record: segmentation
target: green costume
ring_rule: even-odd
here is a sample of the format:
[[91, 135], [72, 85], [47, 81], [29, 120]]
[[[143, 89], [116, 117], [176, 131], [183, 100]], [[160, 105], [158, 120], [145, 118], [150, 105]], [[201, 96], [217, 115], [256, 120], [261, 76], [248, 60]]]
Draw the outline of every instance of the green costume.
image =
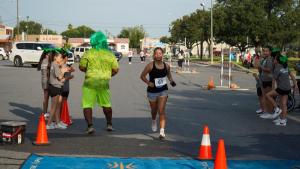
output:
[[97, 32], [91, 36], [90, 42], [93, 48], [86, 52], [83, 56], [80, 61], [80, 67], [86, 68], [86, 73], [84, 82], [82, 90], [83, 93], [82, 98], [82, 108], [93, 108], [96, 102], [103, 107], [111, 107], [110, 95], [109, 84], [112, 74], [112, 69], [118, 69], [118, 63], [116, 58], [112, 52], [108, 50], [107, 44], [107, 40], [102, 32]]

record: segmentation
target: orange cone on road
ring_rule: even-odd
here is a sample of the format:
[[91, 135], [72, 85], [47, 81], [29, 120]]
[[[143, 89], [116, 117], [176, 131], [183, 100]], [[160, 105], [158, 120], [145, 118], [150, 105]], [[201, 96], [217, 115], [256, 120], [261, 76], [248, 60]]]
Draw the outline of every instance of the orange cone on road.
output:
[[224, 140], [222, 139], [220, 139], [218, 143], [218, 145], [216, 157], [214, 165], [214, 169], [227, 169], [227, 162], [226, 158], [225, 147]]
[[210, 90], [216, 87], [215, 86], [215, 85], [212, 77], [211, 76], [207, 86], [207, 89]]
[[213, 159], [212, 154], [212, 152], [210, 140], [209, 130], [208, 126], [204, 126], [204, 130], [202, 138], [201, 145], [199, 149], [199, 152], [198, 159], [203, 160], [209, 160]]
[[69, 126], [71, 123], [71, 121], [69, 113], [68, 104], [67, 100], [64, 100], [62, 104], [61, 114], [60, 117], [61, 121]]
[[48, 145], [51, 143], [48, 141], [48, 137], [47, 132], [46, 125], [44, 117], [44, 113], [43, 112], [40, 116], [39, 121], [38, 128], [37, 132], [36, 141], [33, 142], [34, 145]]

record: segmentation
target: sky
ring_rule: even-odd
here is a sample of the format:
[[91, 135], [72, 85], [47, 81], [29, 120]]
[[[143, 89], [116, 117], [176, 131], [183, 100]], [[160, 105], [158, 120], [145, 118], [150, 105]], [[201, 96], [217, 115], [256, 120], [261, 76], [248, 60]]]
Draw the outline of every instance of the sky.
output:
[[[148, 37], [159, 37], [169, 35], [168, 30], [171, 22], [185, 15], [192, 13], [198, 9], [202, 9], [199, 3], [204, 3], [206, 9], [209, 9], [211, 5], [210, 0], [19, 0], [19, 12], [20, 20], [25, 20], [28, 15], [30, 20], [41, 23], [45, 27], [53, 30], [59, 33], [67, 29], [67, 25], [71, 24], [75, 27], [82, 25], [85, 25], [90, 27], [97, 31], [109, 32], [112, 36], [117, 36], [123, 27], [128, 27], [142, 25], [146, 31]], [[16, 8], [17, 0], [0, 0], [0, 18], [5, 25], [13, 27], [16, 25]]]

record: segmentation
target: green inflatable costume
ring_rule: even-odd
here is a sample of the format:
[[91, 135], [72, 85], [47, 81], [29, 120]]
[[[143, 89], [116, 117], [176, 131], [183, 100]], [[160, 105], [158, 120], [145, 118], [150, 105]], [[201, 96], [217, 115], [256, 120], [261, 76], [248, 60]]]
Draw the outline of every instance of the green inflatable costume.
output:
[[90, 41], [92, 47], [89, 51], [85, 52], [83, 56], [80, 61], [80, 67], [85, 68], [86, 72], [85, 78], [82, 90], [83, 95], [82, 96], [82, 108], [93, 108], [97, 102], [99, 106], [106, 107], [111, 107], [110, 95], [109, 84], [112, 74], [112, 69], [118, 69], [118, 63], [116, 58], [112, 52], [108, 49], [107, 40], [105, 36], [102, 32], [96, 32], [91, 36]]

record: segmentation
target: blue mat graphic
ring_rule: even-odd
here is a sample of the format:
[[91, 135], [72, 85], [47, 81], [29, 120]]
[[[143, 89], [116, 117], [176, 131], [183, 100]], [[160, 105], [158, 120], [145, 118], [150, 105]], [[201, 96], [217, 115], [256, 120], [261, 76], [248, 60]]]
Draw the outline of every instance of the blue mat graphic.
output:
[[[21, 169], [86, 169], [213, 169], [213, 161], [200, 161], [193, 159], [182, 159], [160, 158], [95, 158], [73, 157], [42, 156], [40, 156], [33, 154], [26, 160]], [[262, 161], [258, 161], [228, 160], [228, 169], [300, 169], [300, 161], [290, 160], [278, 160]]]

